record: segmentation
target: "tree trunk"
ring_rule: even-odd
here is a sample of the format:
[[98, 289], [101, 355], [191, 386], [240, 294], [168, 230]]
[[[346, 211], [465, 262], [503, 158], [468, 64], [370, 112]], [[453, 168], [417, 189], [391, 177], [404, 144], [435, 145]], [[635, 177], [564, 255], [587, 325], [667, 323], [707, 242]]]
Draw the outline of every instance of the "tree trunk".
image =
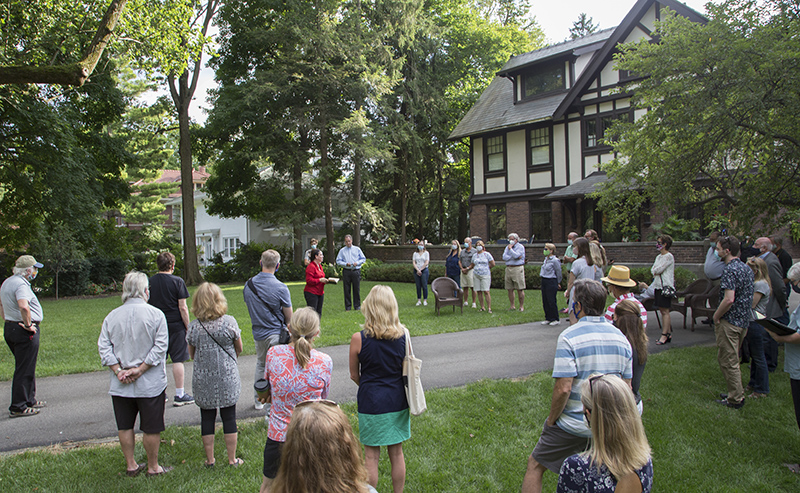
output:
[[438, 243], [443, 244], [444, 214], [444, 207], [443, 184], [443, 162], [441, 159], [437, 159], [438, 164], [437, 169], [437, 184], [438, 202], [437, 206], [438, 212]]
[[[353, 199], [355, 206], [360, 208], [361, 204], [361, 178], [362, 156], [361, 147], [363, 144], [361, 137], [359, 135], [356, 139], [356, 150], [354, 154], [353, 193]], [[353, 244], [359, 247], [361, 238], [360, 234], [361, 228], [361, 216], [360, 212], [356, 212], [353, 221]]]
[[[181, 169], [182, 212], [184, 265], [183, 278], [187, 285], [196, 285], [203, 281], [199, 271], [196, 244], [193, 173], [191, 142], [188, 111], [192, 96], [189, 92], [188, 79], [189, 73], [187, 69], [181, 75], [178, 81], [178, 89], [172, 91], [174, 102], [178, 113], [179, 127], [179, 150]], [[170, 77], [170, 87], [175, 89], [174, 78]]]
[[[300, 216], [294, 216], [292, 227], [293, 233], [293, 260], [295, 265], [302, 266], [304, 249], [303, 248], [302, 240], [303, 226], [302, 222], [298, 217]], [[302, 194], [302, 163], [300, 159], [296, 159], [293, 165], [292, 170], [293, 196], [296, 204]]]
[[323, 198], [325, 221], [327, 248], [330, 256], [334, 256], [334, 235], [332, 213], [332, 194], [331, 173], [329, 169], [328, 142], [328, 135], [327, 122], [323, 119], [320, 131], [320, 142], [319, 146], [321, 171], [323, 179]]

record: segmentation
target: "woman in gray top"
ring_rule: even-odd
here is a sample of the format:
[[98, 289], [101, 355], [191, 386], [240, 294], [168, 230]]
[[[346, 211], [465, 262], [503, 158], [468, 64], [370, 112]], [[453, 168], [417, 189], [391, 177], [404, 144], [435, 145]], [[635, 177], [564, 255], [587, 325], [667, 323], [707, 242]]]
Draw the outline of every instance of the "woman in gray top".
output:
[[236, 467], [243, 463], [243, 459], [235, 457], [238, 437], [236, 422], [235, 409], [241, 390], [241, 383], [236, 359], [243, 349], [241, 332], [235, 319], [227, 314], [227, 302], [220, 288], [212, 283], [203, 283], [196, 292], [192, 306], [192, 311], [197, 318], [189, 326], [187, 339], [190, 356], [194, 359], [192, 386], [196, 404], [201, 408], [201, 435], [207, 459], [205, 463], [206, 467], [214, 467], [214, 426], [218, 407], [222, 421], [229, 465]]
[[[769, 386], [768, 369], [765, 354], [765, 342], [768, 335], [763, 326], [751, 320], [749, 325], [746, 340], [748, 344], [751, 359], [750, 370], [750, 378], [748, 388], [754, 390], [748, 397], [755, 398], [766, 397], [769, 392]], [[769, 273], [767, 263], [760, 257], [749, 257], [746, 264], [754, 271], [754, 294], [752, 304], [754, 312], [754, 317], [765, 316], [771, 293]]]

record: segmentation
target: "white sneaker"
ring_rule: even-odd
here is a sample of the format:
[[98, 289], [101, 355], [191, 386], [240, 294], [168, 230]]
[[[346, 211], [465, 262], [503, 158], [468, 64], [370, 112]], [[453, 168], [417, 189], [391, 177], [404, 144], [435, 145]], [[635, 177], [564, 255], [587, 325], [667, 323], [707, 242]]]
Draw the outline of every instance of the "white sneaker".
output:
[[258, 410], [263, 410], [265, 406], [265, 404], [258, 401], [255, 401], [254, 406], [255, 409]]
[[549, 321], [545, 320], [546, 321], [542, 321], [541, 324], [542, 325], [549, 325], [550, 323]]
[[472, 303], [472, 308], [475, 309], [477, 308], [477, 306], [475, 302]]
[[427, 306], [428, 304], [427, 300], [424, 300], [423, 303], [424, 306]]
[[554, 326], [555, 326], [560, 324], [560, 320], [556, 321], [553, 321], [549, 323], [549, 325]]
[[421, 305], [421, 301], [418, 300], [416, 303], [416, 306], [420, 306]]
[[470, 305], [469, 304], [466, 300], [463, 305], [466, 306]]

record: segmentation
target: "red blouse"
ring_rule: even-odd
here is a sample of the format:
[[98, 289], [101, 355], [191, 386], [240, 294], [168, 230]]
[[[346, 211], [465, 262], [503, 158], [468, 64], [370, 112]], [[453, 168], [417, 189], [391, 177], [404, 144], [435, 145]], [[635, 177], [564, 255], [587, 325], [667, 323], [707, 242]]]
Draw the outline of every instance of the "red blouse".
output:
[[306, 291], [316, 295], [324, 295], [324, 288], [325, 284], [321, 283], [320, 280], [325, 277], [324, 271], [320, 265], [313, 261], [306, 267], [306, 285], [303, 291]]

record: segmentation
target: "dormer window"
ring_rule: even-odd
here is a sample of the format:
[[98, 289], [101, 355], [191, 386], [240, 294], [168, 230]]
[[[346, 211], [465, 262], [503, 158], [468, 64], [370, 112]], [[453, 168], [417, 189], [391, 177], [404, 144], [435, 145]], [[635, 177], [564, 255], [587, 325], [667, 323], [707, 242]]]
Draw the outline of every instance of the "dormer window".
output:
[[555, 61], [538, 66], [521, 75], [522, 85], [522, 98], [525, 99], [533, 98], [541, 95], [565, 89], [565, 63], [562, 61]]

